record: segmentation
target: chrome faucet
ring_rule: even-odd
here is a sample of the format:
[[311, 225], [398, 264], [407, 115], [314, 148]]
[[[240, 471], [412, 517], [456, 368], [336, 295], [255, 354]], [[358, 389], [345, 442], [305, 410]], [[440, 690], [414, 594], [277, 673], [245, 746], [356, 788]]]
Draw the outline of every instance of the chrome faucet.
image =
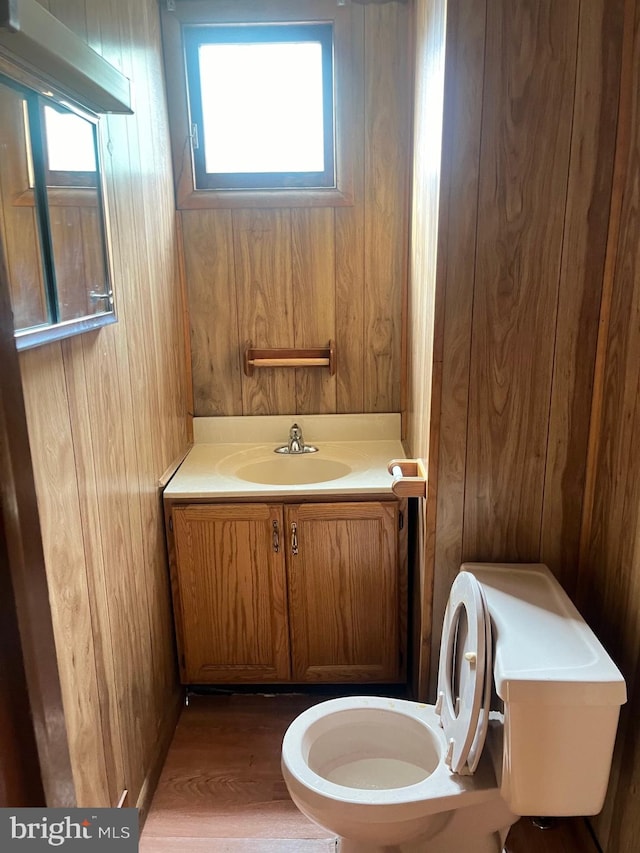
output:
[[288, 453], [303, 453], [304, 443], [302, 432], [298, 425], [294, 423], [291, 428], [289, 433], [288, 448]]
[[294, 423], [291, 427], [289, 433], [288, 444], [275, 448], [274, 452], [284, 454], [296, 455], [300, 454], [317, 452], [318, 448], [314, 446], [305, 444], [303, 438], [302, 431], [298, 424]]

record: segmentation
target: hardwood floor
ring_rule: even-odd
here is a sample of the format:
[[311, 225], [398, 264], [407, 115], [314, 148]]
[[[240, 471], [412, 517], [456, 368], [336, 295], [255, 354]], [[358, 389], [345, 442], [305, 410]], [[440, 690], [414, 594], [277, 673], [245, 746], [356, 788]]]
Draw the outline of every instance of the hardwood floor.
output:
[[228, 697], [193, 696], [179, 722], [141, 839], [141, 853], [168, 853], [172, 851], [219, 853], [327, 853], [336, 847], [328, 833], [310, 822], [299, 812], [290, 799], [280, 772], [280, 747], [284, 731], [294, 718], [318, 699], [312, 697], [287, 695], [274, 697], [237, 695]]
[[598, 853], [599, 849], [593, 839], [584, 819], [564, 819], [552, 828], [545, 831], [541, 831], [532, 825], [528, 818], [523, 818], [510, 830], [505, 853]]
[[[141, 838], [140, 853], [309, 853], [335, 853], [335, 839], [300, 814], [289, 798], [280, 771], [280, 747], [283, 734], [291, 720], [319, 698], [299, 695], [263, 696], [235, 695], [231, 696], [194, 696], [181, 716]], [[553, 829], [542, 832], [523, 819], [511, 830], [505, 853], [597, 853], [583, 820], [562, 821]]]

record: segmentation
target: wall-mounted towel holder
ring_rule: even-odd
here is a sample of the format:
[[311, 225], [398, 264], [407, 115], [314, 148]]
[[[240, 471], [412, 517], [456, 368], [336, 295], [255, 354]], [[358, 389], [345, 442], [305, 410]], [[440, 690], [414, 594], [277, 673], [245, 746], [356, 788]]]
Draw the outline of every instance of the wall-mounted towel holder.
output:
[[395, 459], [388, 463], [388, 471], [393, 477], [391, 488], [394, 494], [399, 497], [426, 497], [427, 475], [424, 460], [419, 459]]
[[244, 352], [244, 371], [247, 376], [252, 376], [255, 368], [268, 368], [287, 367], [291, 368], [328, 367], [330, 375], [334, 375], [336, 370], [335, 344], [330, 340], [328, 345], [324, 347], [306, 348], [254, 348], [249, 341]]

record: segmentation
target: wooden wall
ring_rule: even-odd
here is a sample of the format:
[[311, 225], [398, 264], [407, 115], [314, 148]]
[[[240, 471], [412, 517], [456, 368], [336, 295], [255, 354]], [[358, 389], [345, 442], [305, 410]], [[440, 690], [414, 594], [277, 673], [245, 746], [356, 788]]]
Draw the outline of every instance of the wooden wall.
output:
[[[636, 0], [449, 0], [437, 296], [433, 310], [433, 270], [413, 241], [410, 439], [438, 473], [431, 538], [434, 567], [434, 647], [451, 579], [464, 559], [545, 560], [579, 601], [625, 671], [633, 698], [625, 718], [626, 752], [619, 753], [609, 801], [597, 828], [606, 853], [632, 853], [636, 844], [640, 682], [635, 676], [640, 646], [639, 358], [638, 189], [640, 26]], [[23, 354], [21, 360], [75, 780], [80, 804], [109, 805], [128, 787], [133, 805], [141, 796], [176, 691], [157, 477], [186, 444], [183, 349], [156, 4], [151, 0], [49, 0], [49, 8], [136, 81], [136, 116], [105, 121], [114, 148], [108, 162], [120, 320], [116, 326]], [[401, 406], [403, 292], [406, 230], [410, 7], [404, 3], [352, 7], [360, 38], [356, 205], [344, 208], [185, 211], [181, 213], [190, 313], [196, 415], [397, 410]], [[634, 131], [623, 169], [624, 183], [600, 405], [594, 415], [601, 440], [588, 456], [589, 425], [611, 204], [625, 5], [631, 42], [628, 126]], [[337, 340], [339, 365], [335, 380], [300, 373], [245, 378], [240, 371], [240, 348], [249, 337], [258, 345], [304, 345]], [[427, 174], [417, 177], [417, 235], [433, 246], [434, 185]], [[420, 387], [432, 309], [435, 317], [431, 435], [423, 428], [429, 397]], [[595, 500], [577, 573], [587, 458], [592, 458]], [[416, 41], [427, 46], [439, 23], [417, 3]]]
[[[439, 366], [433, 360], [437, 271], [439, 221], [446, 217], [445, 209], [440, 212], [441, 164], [449, 157], [449, 150], [442, 150], [442, 133], [447, 3], [443, 0], [418, 0], [414, 6], [415, 101], [413, 123], [412, 207], [408, 289], [406, 439], [413, 455], [427, 461], [430, 469], [430, 489], [427, 501], [420, 501], [416, 521], [414, 554], [418, 555], [413, 572], [414, 661], [429, 660], [433, 577], [432, 561], [423, 557], [432, 546], [426, 535], [433, 526], [430, 517], [435, 506], [436, 460], [430, 460], [431, 415], [431, 400], [440, 382]], [[414, 692], [423, 695], [427, 688], [421, 681], [425, 675], [424, 667], [413, 666]]]
[[464, 560], [546, 561], [570, 592], [575, 589], [593, 376], [610, 203], [620, 69], [623, 0], [484, 0], [449, 0], [448, 10], [440, 248], [434, 373], [441, 374], [441, 389], [435, 388], [432, 417], [433, 466], [437, 466], [437, 501], [432, 525], [434, 581], [432, 660], [437, 660], [442, 615], [452, 580]]
[[449, 150], [441, 151], [443, 113], [446, 3], [418, 0], [414, 9], [415, 97], [413, 120], [412, 205], [409, 268], [407, 364], [407, 439], [416, 455], [428, 459], [429, 419], [432, 391], [437, 248], [439, 235], [441, 160], [448, 157]]
[[187, 444], [184, 348], [173, 198], [161, 60], [158, 7], [154, 0], [48, 0], [47, 8], [134, 81], [135, 116], [110, 116], [101, 121], [108, 148], [106, 167], [114, 253], [114, 287], [120, 320], [115, 326], [22, 353], [21, 365], [65, 712], [78, 805], [115, 806], [124, 789], [129, 790], [128, 806], [144, 802], [153, 768], [176, 713], [177, 695], [168, 585], [158, 478]]
[[[436, 378], [432, 397], [430, 474], [436, 482], [435, 518], [428, 515], [426, 562], [434, 570], [432, 660], [439, 643], [442, 613], [451, 582], [462, 560], [544, 561], [550, 565], [624, 672], [631, 700], [623, 710], [607, 802], [593, 824], [604, 853], [632, 853], [638, 848], [640, 767], [640, 453], [640, 74], [640, 4], [635, 0], [575, 0], [560, 4], [538, 0], [448, 0], [444, 130], [433, 374]], [[409, 433], [419, 454], [430, 452], [418, 430]], [[420, 283], [412, 276], [410, 300], [420, 300]], [[425, 654], [421, 675], [430, 666]]]
[[581, 559], [577, 602], [622, 669], [627, 682], [629, 702], [623, 710], [608, 800], [602, 814], [593, 822], [604, 853], [633, 853], [638, 850], [640, 827], [640, 637], [640, 222], [638, 211], [640, 207], [640, 2], [628, 0], [626, 7], [623, 55], [623, 85], [616, 169], [616, 194], [612, 208], [607, 274], [605, 278], [596, 390], [592, 420], [590, 464]]
[[[373, 412], [400, 411], [403, 374], [403, 304], [405, 293], [408, 216], [408, 171], [411, 87], [408, 64], [410, 4], [391, 2], [380, 5], [350, 5], [354, 50], [349, 59], [355, 94], [349, 133], [355, 152], [355, 205], [344, 207], [212, 210], [184, 210], [181, 214], [189, 305], [195, 414], [200, 416], [298, 413]], [[331, 339], [337, 344], [337, 373], [330, 378], [325, 371], [264, 370], [249, 378], [241, 372], [241, 357], [247, 340], [260, 347], [323, 346]]]
[[[0, 511], [0, 808], [38, 806], [44, 805], [45, 801], [32, 718], [24, 710], [30, 706], [15, 600], [9, 567], [8, 549], [2, 512]], [[0, 510], [5, 509], [1, 501]]]

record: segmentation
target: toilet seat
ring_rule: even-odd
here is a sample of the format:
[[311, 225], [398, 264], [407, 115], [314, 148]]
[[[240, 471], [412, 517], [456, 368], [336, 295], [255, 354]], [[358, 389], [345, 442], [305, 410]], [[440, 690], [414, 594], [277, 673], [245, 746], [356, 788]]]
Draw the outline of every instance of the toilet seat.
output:
[[463, 571], [458, 574], [452, 586], [445, 614], [440, 653], [438, 680], [438, 696], [436, 707], [448, 746], [445, 762], [452, 772], [462, 775], [473, 774], [477, 767], [487, 734], [492, 680], [492, 645], [490, 620], [482, 587], [473, 575]]

